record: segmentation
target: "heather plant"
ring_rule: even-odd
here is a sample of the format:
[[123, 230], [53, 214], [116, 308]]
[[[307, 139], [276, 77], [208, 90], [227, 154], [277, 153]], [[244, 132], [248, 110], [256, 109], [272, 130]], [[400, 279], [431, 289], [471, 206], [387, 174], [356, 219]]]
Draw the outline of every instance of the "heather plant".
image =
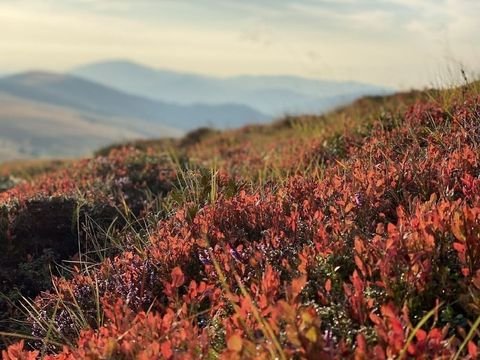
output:
[[128, 148], [113, 151], [108, 157], [100, 157], [90, 160], [81, 160], [69, 167], [61, 167], [51, 173], [38, 175], [1, 194], [0, 242], [2, 267], [2, 292], [5, 296], [0, 301], [2, 312], [0, 329], [20, 330], [24, 327], [11, 322], [9, 318], [22, 316], [16, 294], [20, 291], [24, 296], [33, 297], [41, 291], [51, 287], [51, 272], [56, 276], [71, 276], [71, 268], [78, 263], [94, 265], [105, 258], [121, 252], [127, 247], [134, 247], [143, 238], [132, 234], [142, 233], [146, 221], [154, 221], [160, 201], [170, 189], [175, 176], [165, 155], [161, 154], [142, 153]]

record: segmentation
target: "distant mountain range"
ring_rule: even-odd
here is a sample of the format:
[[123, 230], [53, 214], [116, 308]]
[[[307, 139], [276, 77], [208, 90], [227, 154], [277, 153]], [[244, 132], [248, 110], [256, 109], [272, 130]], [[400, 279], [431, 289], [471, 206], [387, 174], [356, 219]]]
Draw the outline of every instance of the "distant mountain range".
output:
[[82, 66], [64, 74], [35, 71], [0, 77], [0, 161], [19, 158], [80, 156], [110, 143], [139, 138], [164, 137], [175, 137], [202, 126], [209, 126], [219, 128], [236, 127], [251, 123], [266, 122], [285, 114], [323, 112], [347, 103], [365, 95], [378, 95], [388, 93], [389, 89], [353, 82], [340, 82], [313, 80], [290, 76], [244, 76], [221, 78], [156, 69], [124, 61], [111, 61]]
[[262, 113], [277, 117], [285, 114], [312, 113], [324, 112], [336, 107], [347, 103], [365, 95], [380, 95], [391, 93], [392, 89], [355, 82], [344, 82], [315, 80], [292, 76], [242, 76], [222, 78], [150, 68], [136, 63], [125, 61], [106, 61], [87, 65], [71, 70], [72, 74], [130, 93], [158, 100], [175, 102], [181, 104], [201, 103], [206, 104], [240, 103], [251, 107]]
[[43, 156], [77, 156], [113, 142], [136, 138], [179, 136], [185, 132], [200, 126], [233, 127], [242, 125], [248, 122], [266, 121], [270, 118], [244, 105], [229, 104], [215, 105], [179, 105], [132, 95], [86, 80], [69, 75], [65, 75], [41, 72], [28, 72], [0, 79], [0, 160], [16, 158]]

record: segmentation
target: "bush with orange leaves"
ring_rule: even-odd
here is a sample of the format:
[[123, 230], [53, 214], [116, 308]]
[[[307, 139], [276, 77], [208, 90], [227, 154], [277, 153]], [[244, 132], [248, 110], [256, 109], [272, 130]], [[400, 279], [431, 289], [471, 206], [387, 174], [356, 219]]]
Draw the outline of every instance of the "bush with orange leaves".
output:
[[[214, 200], [203, 206], [186, 202], [149, 232], [149, 242], [146, 247], [117, 255], [86, 271], [79, 270], [71, 279], [54, 279], [55, 289], [38, 296], [35, 301], [39, 316], [30, 318], [37, 351], [19, 343], [4, 351], [4, 356], [37, 356], [40, 349], [47, 359], [148, 359], [201, 358], [244, 359], [294, 358], [323, 359], [354, 358], [478, 358], [480, 304], [480, 97], [472, 96], [448, 108], [441, 107], [436, 102], [418, 103], [397, 122], [385, 117], [366, 132], [342, 139], [342, 153], [336, 158], [333, 151], [326, 162], [312, 150], [306, 154], [325, 166], [321, 177], [308, 175], [310, 168], [279, 183], [266, 183], [260, 188], [239, 185], [235, 194], [220, 186]], [[311, 149], [319, 149], [314, 138]]]

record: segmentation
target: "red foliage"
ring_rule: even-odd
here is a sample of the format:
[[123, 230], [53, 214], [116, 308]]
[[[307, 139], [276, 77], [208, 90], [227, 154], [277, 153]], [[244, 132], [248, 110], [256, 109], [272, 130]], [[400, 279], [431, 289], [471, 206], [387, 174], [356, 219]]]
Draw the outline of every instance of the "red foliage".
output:
[[[458, 351], [468, 327], [480, 315], [480, 146], [479, 98], [472, 99], [447, 111], [434, 103], [418, 104], [408, 111], [402, 123], [391, 128], [378, 124], [363, 141], [347, 141], [345, 158], [326, 168], [322, 180], [306, 175], [289, 177], [282, 186], [265, 185], [260, 192], [243, 190], [232, 196], [220, 192], [214, 202], [192, 215], [188, 203], [173, 216], [159, 223], [145, 251], [141, 254], [125, 253], [102, 263], [94, 274], [76, 274], [72, 280], [57, 280], [57, 289], [65, 300], [98, 288], [106, 317], [105, 326], [84, 330], [73, 347], [59, 349], [51, 358], [67, 359], [80, 358], [102, 359], [140, 358], [197, 358], [217, 353], [224, 359], [251, 358], [396, 358], [405, 350], [407, 355], [415, 358], [450, 357]], [[54, 298], [59, 294], [45, 293], [35, 300], [48, 316], [62, 312]], [[90, 295], [78, 296], [76, 300], [84, 314], [95, 314]], [[438, 312], [406, 343], [417, 323], [436, 306]], [[477, 337], [469, 343], [461, 356], [476, 358], [478, 342]], [[245, 153], [227, 155], [242, 162]], [[16, 345], [7, 351], [18, 352], [22, 345]]]

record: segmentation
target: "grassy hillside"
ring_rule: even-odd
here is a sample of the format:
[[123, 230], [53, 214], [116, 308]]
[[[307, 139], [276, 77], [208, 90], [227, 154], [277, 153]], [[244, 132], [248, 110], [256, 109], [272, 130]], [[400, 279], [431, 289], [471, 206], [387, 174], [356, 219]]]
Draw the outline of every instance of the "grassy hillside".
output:
[[269, 126], [251, 126], [225, 133], [201, 128], [179, 140], [141, 142], [102, 150], [95, 157], [42, 173], [39, 169], [27, 180], [0, 194], [0, 231], [2, 291], [8, 295], [1, 304], [3, 342], [11, 345], [3, 353], [5, 360], [41, 356], [51, 359], [170, 359], [311, 358], [477, 358], [480, 339], [477, 330], [480, 320], [480, 96], [478, 83], [457, 89], [399, 94], [388, 97], [366, 98], [326, 116], [291, 117]]

